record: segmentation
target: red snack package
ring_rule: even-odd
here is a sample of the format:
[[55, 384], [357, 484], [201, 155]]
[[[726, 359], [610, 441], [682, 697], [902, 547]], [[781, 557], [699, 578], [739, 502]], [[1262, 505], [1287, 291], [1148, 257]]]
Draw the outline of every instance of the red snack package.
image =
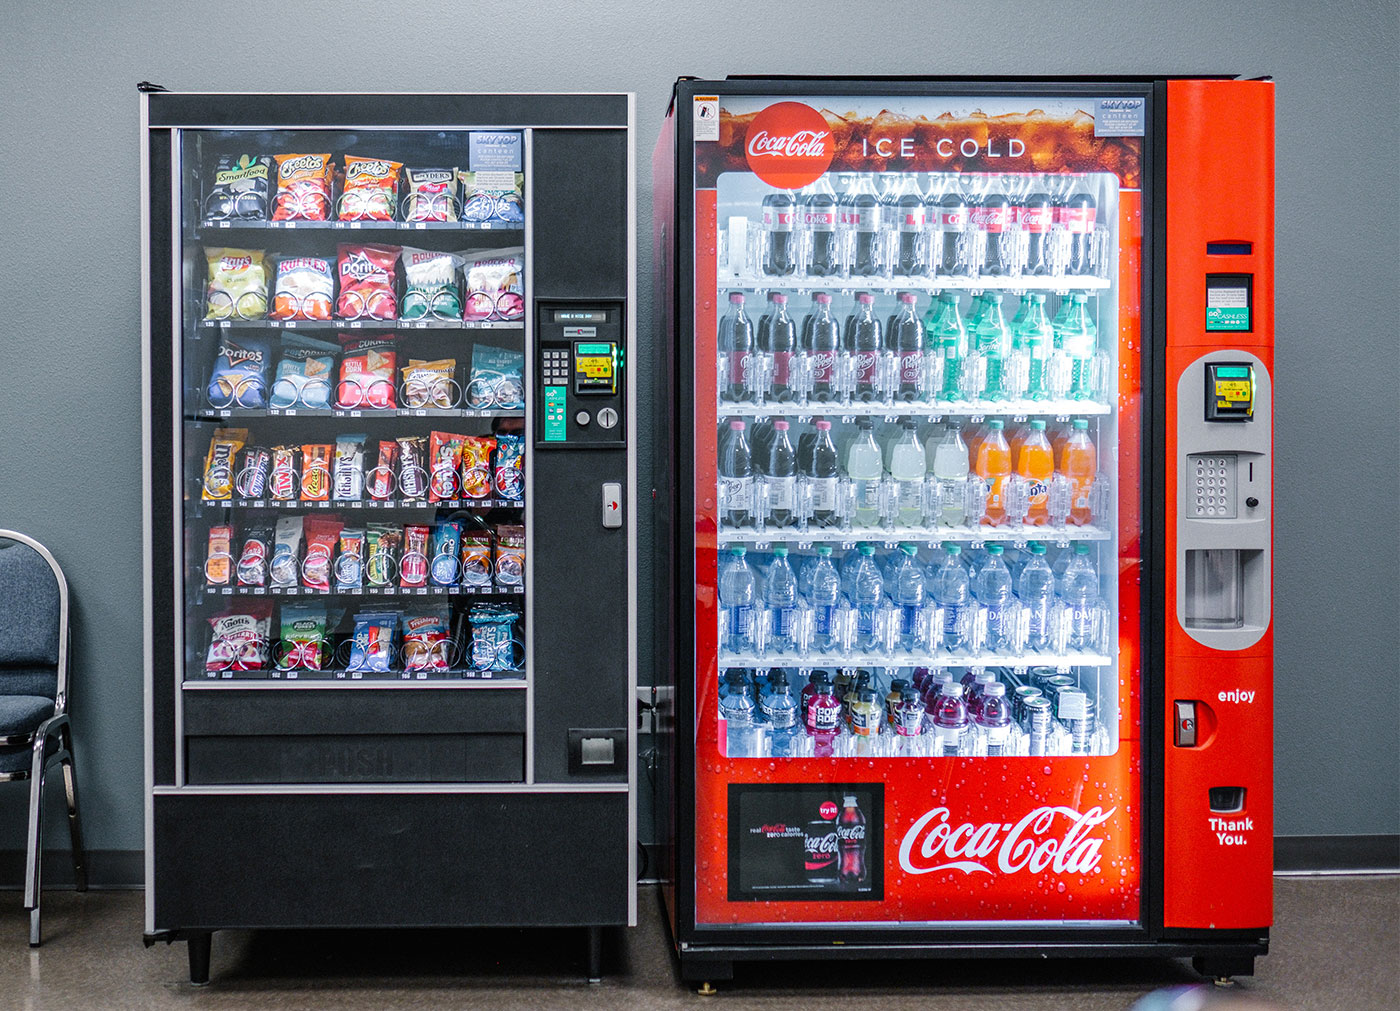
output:
[[429, 449], [429, 501], [435, 502], [460, 498], [461, 484], [458, 472], [462, 459], [463, 446], [467, 436], [433, 431], [430, 436]]
[[496, 438], [487, 436], [468, 436], [463, 438], [461, 469], [462, 496], [466, 498], [479, 499], [490, 497], [492, 485], [491, 459], [496, 443]]
[[336, 317], [343, 319], [395, 320], [399, 312], [395, 290], [395, 266], [401, 251], [400, 247], [356, 244], [342, 244], [338, 246], [337, 271], [340, 292], [336, 306]]
[[336, 406], [341, 409], [393, 409], [398, 405], [394, 381], [397, 367], [397, 337], [393, 335], [366, 337], [342, 333], [339, 337], [344, 352], [340, 366], [340, 377], [337, 387]]
[[393, 221], [396, 208], [398, 176], [403, 164], [392, 161], [346, 155], [345, 160], [344, 188], [339, 204], [339, 220], [353, 220]]
[[333, 164], [329, 153], [315, 154], [286, 154], [274, 155], [277, 165], [277, 192], [274, 203], [273, 220], [297, 220], [326, 221], [330, 219]]
[[331, 444], [309, 444], [302, 447], [301, 493], [300, 501], [328, 501], [332, 482], [331, 465], [335, 447]]
[[426, 586], [429, 572], [429, 546], [431, 535], [431, 528], [424, 525], [406, 525], [404, 529], [403, 551], [400, 561], [400, 581], [402, 587], [417, 587]]
[[303, 586], [317, 590], [329, 591], [332, 568], [331, 564], [336, 544], [344, 524], [339, 518], [332, 516], [306, 516], [303, 522], [303, 531], [307, 547], [302, 566]]
[[266, 669], [269, 655], [269, 636], [273, 606], [272, 600], [236, 601], [223, 611], [208, 619], [213, 632], [206, 660], [206, 672], [210, 677], [231, 676], [231, 672], [258, 671]]
[[271, 498], [280, 501], [292, 500], [298, 498], [296, 463], [296, 449], [291, 446], [279, 446], [272, 449], [272, 456], [270, 490]]
[[399, 444], [395, 439], [380, 440], [376, 466], [367, 476], [367, 491], [370, 498], [377, 500], [384, 500], [393, 496], [396, 485], [396, 465], [399, 453]]

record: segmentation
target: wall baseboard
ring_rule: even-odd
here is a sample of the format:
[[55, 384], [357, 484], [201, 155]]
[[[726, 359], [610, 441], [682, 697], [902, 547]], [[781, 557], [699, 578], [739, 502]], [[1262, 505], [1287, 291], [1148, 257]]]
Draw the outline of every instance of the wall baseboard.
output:
[[[90, 887], [102, 889], [139, 889], [143, 887], [144, 875], [144, 850], [88, 850], [86, 854], [88, 879]], [[43, 889], [73, 888], [74, 879], [72, 862], [69, 850], [45, 850], [42, 856], [41, 881]], [[26, 854], [24, 850], [0, 850], [0, 890], [23, 889], [26, 870]]]
[[1359, 871], [1400, 873], [1400, 835], [1394, 834], [1374, 835], [1331, 835], [1274, 837], [1274, 860], [1276, 872], [1336, 872]]

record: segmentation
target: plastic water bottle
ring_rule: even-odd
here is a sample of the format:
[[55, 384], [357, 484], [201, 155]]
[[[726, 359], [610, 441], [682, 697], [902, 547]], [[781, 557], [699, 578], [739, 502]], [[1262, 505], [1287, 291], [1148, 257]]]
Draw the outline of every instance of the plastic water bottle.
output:
[[788, 560], [788, 547], [778, 546], [773, 549], [774, 558], [769, 567], [764, 592], [764, 602], [767, 613], [769, 634], [767, 644], [767, 653], [795, 653], [797, 649], [797, 582]]
[[873, 527], [880, 523], [880, 487], [884, 469], [881, 453], [873, 435], [873, 422], [868, 418], [861, 418], [858, 423], [858, 432], [848, 451], [846, 468], [848, 477], [853, 482], [855, 499], [853, 521], [856, 526]]
[[840, 647], [840, 630], [838, 624], [838, 612], [841, 593], [841, 580], [831, 560], [832, 549], [831, 545], [819, 545], [817, 549], [817, 558], [812, 570], [811, 586], [807, 596], [814, 612], [812, 647], [823, 653], [833, 652]]
[[859, 548], [859, 557], [852, 575], [853, 600], [856, 616], [855, 650], [865, 652], [880, 649], [879, 634], [879, 613], [884, 595], [884, 581], [874, 559], [875, 547], [870, 544], [861, 544]]
[[946, 650], [955, 652], [965, 650], [970, 647], [966, 618], [967, 609], [972, 602], [968, 573], [960, 558], [961, 550], [959, 545], [945, 542], [944, 547], [947, 559], [937, 573], [933, 590], [934, 599], [943, 609], [943, 645]]
[[918, 548], [916, 544], [906, 543], [899, 546], [899, 561], [894, 569], [891, 581], [893, 598], [898, 610], [898, 638], [900, 649], [919, 653], [927, 648], [927, 639], [922, 618], [925, 601], [925, 576], [916, 559]]
[[986, 637], [985, 648], [992, 653], [1009, 653], [1013, 644], [1012, 609], [1013, 587], [1011, 574], [1003, 560], [1004, 547], [999, 544], [988, 544], [986, 548], [986, 559], [977, 574], [974, 584], [974, 592], [979, 604], [986, 608]]
[[766, 692], [760, 697], [760, 711], [767, 722], [770, 744], [770, 754], [774, 757], [792, 757], [800, 754], [800, 746], [804, 732], [799, 716], [799, 704], [791, 691], [786, 671], [779, 669], [773, 672], [769, 680]]
[[958, 425], [950, 423], [942, 440], [936, 447], [933, 468], [934, 476], [939, 482], [940, 493], [939, 510], [936, 521], [946, 526], [962, 526], [965, 522], [966, 481], [969, 475], [969, 452]]
[[726, 756], [731, 757], [761, 757], [763, 731], [760, 724], [761, 716], [757, 703], [753, 686], [745, 680], [741, 683], [731, 685], [730, 690], [720, 697], [719, 703], [721, 716], [726, 720]]
[[1075, 544], [1073, 557], [1065, 572], [1063, 599], [1068, 611], [1068, 623], [1069, 629], [1067, 647], [1071, 650], [1091, 650], [1097, 647], [1096, 622], [1099, 597], [1099, 581], [1098, 574], [1089, 558], [1090, 546], [1083, 542]]
[[755, 593], [755, 577], [745, 558], [746, 550], [743, 546], [735, 546], [730, 549], [730, 559], [720, 575], [719, 594], [723, 628], [722, 638], [724, 649], [732, 653], [744, 653], [753, 649], [753, 628]]
[[1049, 616], [1054, 597], [1054, 574], [1045, 560], [1046, 548], [1044, 544], [1032, 541], [1027, 547], [1029, 558], [1021, 572], [1017, 586], [1017, 595], [1022, 605], [1027, 608], [1029, 617], [1027, 646], [1035, 651], [1048, 648], [1050, 628]]
[[905, 419], [901, 426], [901, 433], [893, 447], [890, 470], [896, 483], [897, 503], [897, 521], [900, 525], [911, 526], [923, 525], [923, 492], [927, 463], [924, 450], [917, 437], [917, 424], [911, 419]]

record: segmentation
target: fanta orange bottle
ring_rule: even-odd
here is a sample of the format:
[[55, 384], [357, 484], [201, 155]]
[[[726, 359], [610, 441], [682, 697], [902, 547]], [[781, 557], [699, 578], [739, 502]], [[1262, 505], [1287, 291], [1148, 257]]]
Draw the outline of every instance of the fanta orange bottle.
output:
[[1067, 522], [1077, 525], [1086, 525], [1093, 521], [1090, 505], [1091, 493], [1097, 471], [1097, 450], [1088, 433], [1088, 419], [1074, 419], [1070, 435], [1060, 456], [1060, 472], [1070, 480], [1072, 486], [1071, 509]]
[[980, 524], [997, 526], [1005, 522], [1006, 485], [1012, 471], [1012, 456], [1003, 432], [1004, 422], [998, 418], [987, 422], [987, 431], [976, 451], [976, 472], [988, 485], [987, 499]]
[[1029, 525], [1044, 525], [1049, 522], [1048, 505], [1048, 495], [1049, 483], [1055, 471], [1053, 452], [1045, 434], [1045, 421], [1036, 419], [1030, 422], [1027, 436], [1017, 455], [1016, 473], [1027, 485], [1029, 505], [1025, 522]]

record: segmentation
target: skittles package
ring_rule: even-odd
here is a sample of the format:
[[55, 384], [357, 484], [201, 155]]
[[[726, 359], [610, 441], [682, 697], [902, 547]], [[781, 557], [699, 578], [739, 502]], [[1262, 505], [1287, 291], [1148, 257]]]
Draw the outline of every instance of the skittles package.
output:
[[455, 195], [456, 169], [448, 167], [440, 168], [410, 168], [405, 169], [407, 195], [404, 218], [405, 222], [450, 222], [459, 220], [459, 203]]
[[329, 153], [316, 154], [284, 154], [274, 155], [277, 167], [277, 191], [274, 203], [273, 219], [280, 221], [292, 220], [325, 221], [330, 220], [333, 167]]
[[398, 174], [402, 166], [399, 162], [346, 155], [345, 160], [344, 185], [339, 204], [339, 221], [393, 221], [397, 205]]
[[267, 157], [244, 154], [235, 156], [225, 155], [220, 157], [215, 168], [211, 185], [204, 204], [204, 217], [206, 221], [267, 221], [273, 168], [273, 160]]
[[218, 247], [207, 247], [205, 253], [207, 264], [206, 310], [205, 318], [211, 320], [240, 319], [263, 319], [267, 314], [268, 283], [264, 251]]
[[399, 312], [395, 291], [395, 266], [400, 254], [400, 247], [356, 244], [342, 244], [338, 246], [337, 265], [340, 293], [336, 306], [336, 316], [341, 319], [356, 320], [394, 320]]
[[320, 321], [330, 320], [334, 288], [334, 278], [330, 261], [317, 257], [298, 256], [283, 258], [278, 262], [272, 309], [269, 318], [285, 321], [301, 320]]
[[461, 462], [465, 436], [435, 431], [430, 434], [429, 447], [429, 502], [436, 502], [456, 499], [460, 496], [461, 484], [458, 472]]

